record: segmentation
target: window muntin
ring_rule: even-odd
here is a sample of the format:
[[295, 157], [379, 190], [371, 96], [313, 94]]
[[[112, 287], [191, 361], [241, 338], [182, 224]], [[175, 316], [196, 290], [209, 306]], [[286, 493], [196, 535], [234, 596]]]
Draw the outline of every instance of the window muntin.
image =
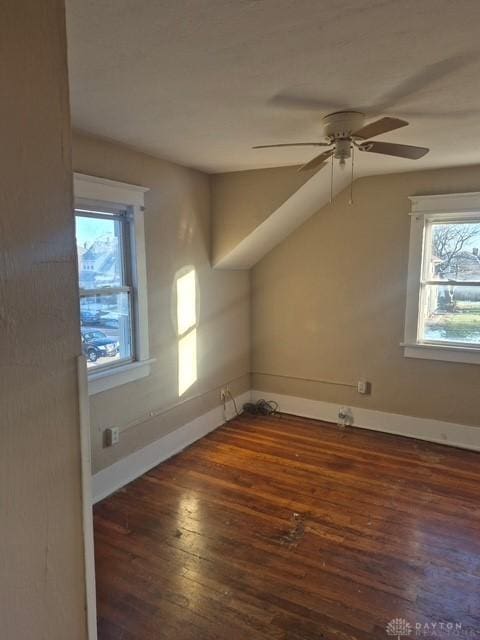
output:
[[133, 296], [130, 249], [130, 217], [127, 210], [113, 210], [98, 205], [91, 209], [82, 206], [75, 210], [76, 235], [77, 245], [80, 298], [80, 315], [83, 353], [86, 357], [88, 370], [99, 370], [130, 362], [134, 359], [133, 320]]
[[431, 344], [467, 346], [480, 349], [480, 217], [456, 216], [426, 219], [424, 228], [422, 270], [420, 284], [420, 297], [417, 342]]

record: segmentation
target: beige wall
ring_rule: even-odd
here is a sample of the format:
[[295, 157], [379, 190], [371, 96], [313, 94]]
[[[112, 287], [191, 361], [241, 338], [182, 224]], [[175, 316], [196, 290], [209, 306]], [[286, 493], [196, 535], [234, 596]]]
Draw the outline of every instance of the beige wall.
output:
[[480, 167], [471, 167], [363, 178], [355, 183], [354, 206], [348, 206], [346, 192], [340, 194], [333, 204], [321, 210], [260, 262], [253, 270], [252, 283], [253, 371], [353, 383], [362, 377], [372, 382], [372, 396], [362, 396], [347, 387], [253, 374], [253, 388], [332, 402], [479, 426], [478, 401], [480, 370], [479, 366], [405, 358], [399, 345], [403, 338], [409, 234], [409, 195], [480, 190]]
[[298, 172], [298, 167], [281, 167], [275, 168], [219, 174], [212, 175], [212, 263], [216, 264], [227, 255], [260, 224], [282, 204], [311, 177], [311, 172]]
[[[219, 404], [219, 387], [230, 380], [232, 391], [241, 392], [250, 387], [249, 314], [249, 272], [216, 272], [210, 267], [210, 180], [207, 175], [141, 154], [119, 145], [78, 134], [74, 136], [74, 169], [79, 172], [145, 186], [150, 189], [145, 198], [145, 221], [151, 357], [157, 358], [149, 377], [91, 397], [93, 468], [97, 471], [166, 434]], [[177, 390], [177, 345], [172, 304], [172, 291], [177, 271], [188, 265], [194, 266], [198, 275], [200, 298], [200, 313], [198, 329], [198, 381], [184, 397], [203, 395], [159, 417], [147, 419], [149, 412], [169, 407], [179, 401]], [[144, 418], [142, 424], [125, 430], [118, 445], [106, 449], [103, 445], [103, 429], [114, 425], [121, 427]]]
[[80, 352], [71, 184], [71, 148], [68, 105], [64, 13], [62, 0], [7, 0], [2, 3], [0, 26], [1, 145], [0, 166], [0, 517], [0, 633], [3, 640], [84, 640], [86, 634], [81, 497], [80, 435], [76, 367], [76, 357]]

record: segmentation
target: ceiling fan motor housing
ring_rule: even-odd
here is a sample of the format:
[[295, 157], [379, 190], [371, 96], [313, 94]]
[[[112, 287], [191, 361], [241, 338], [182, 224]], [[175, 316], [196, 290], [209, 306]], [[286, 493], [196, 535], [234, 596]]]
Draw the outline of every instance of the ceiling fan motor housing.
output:
[[364, 123], [364, 113], [353, 111], [342, 111], [330, 114], [324, 117], [323, 120], [325, 136], [335, 139], [342, 139], [349, 138], [354, 131], [356, 131], [362, 127]]

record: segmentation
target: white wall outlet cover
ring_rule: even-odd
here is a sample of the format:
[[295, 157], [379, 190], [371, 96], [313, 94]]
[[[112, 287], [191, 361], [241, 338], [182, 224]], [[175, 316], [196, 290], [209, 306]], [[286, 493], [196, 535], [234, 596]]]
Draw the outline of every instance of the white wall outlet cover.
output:
[[118, 443], [120, 439], [120, 431], [118, 427], [117, 427], [106, 428], [105, 432], [106, 446], [112, 446], [118, 444]]
[[357, 389], [358, 393], [363, 394], [368, 394], [370, 390], [370, 384], [368, 381], [364, 380], [359, 380], [357, 384]]

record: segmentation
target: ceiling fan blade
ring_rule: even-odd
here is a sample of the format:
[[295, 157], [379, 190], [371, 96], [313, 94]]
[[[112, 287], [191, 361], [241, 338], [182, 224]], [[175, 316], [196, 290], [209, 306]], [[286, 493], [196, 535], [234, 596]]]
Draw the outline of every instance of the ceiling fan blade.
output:
[[369, 124], [352, 133], [352, 136], [359, 137], [364, 139], [373, 137], [408, 125], [408, 122], [400, 119], [389, 117], [384, 117], [374, 122]]
[[429, 152], [428, 148], [399, 144], [377, 141], [365, 142], [359, 145], [359, 150], [363, 151], [388, 155], [410, 159], [419, 159]]
[[254, 149], [275, 148], [278, 147], [283, 147], [306, 146], [331, 146], [327, 143], [317, 142], [302, 142], [300, 143], [286, 143], [267, 145], [257, 145], [252, 147]]
[[315, 157], [310, 161], [299, 168], [299, 171], [307, 171], [321, 168], [324, 164], [327, 159], [330, 158], [334, 151], [334, 149], [330, 149]]

